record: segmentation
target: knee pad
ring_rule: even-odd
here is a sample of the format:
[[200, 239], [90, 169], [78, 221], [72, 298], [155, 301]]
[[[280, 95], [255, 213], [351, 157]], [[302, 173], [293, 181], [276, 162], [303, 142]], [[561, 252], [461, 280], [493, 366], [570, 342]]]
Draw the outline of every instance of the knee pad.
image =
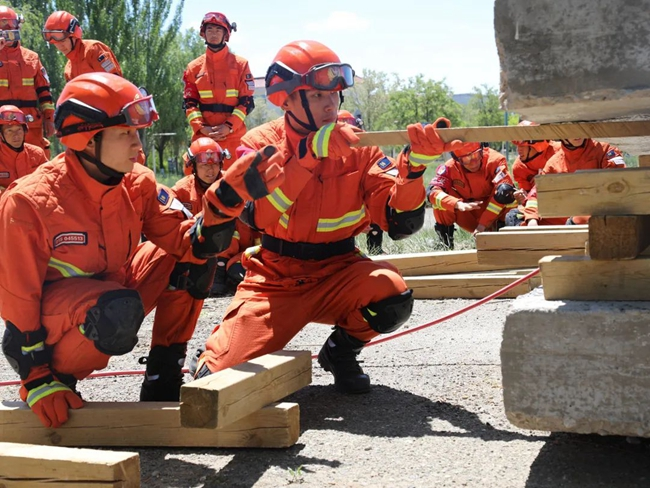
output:
[[409, 211], [399, 212], [387, 206], [386, 213], [388, 224], [388, 233], [390, 238], [394, 240], [400, 240], [414, 234], [423, 227], [425, 216], [425, 207], [424, 204], [417, 209]]
[[47, 334], [46, 330], [42, 325], [39, 330], [31, 332], [23, 333], [10, 321], [5, 321], [6, 328], [2, 340], [2, 350], [5, 355], [8, 362], [14, 371], [20, 375], [21, 379], [25, 380], [28, 376], [32, 368], [41, 365], [50, 363], [52, 351], [45, 343]]
[[381, 334], [389, 333], [396, 330], [407, 321], [412, 312], [414, 300], [412, 294], [410, 289], [399, 295], [386, 298], [377, 302], [374, 302], [361, 309], [361, 313], [372, 329]]
[[521, 226], [524, 221], [524, 215], [517, 209], [512, 209], [506, 214], [505, 221], [505, 226]]
[[89, 339], [94, 341], [95, 346], [100, 352], [112, 356], [122, 355], [132, 351], [138, 341], [137, 334], [145, 316], [142, 301], [137, 290], [125, 289], [123, 290], [115, 290], [104, 293], [99, 298], [96, 305], [87, 312], [85, 323], [80, 328], [81, 332]]
[[178, 262], [175, 266], [170, 275], [170, 284], [174, 289], [181, 290], [185, 290], [194, 298], [198, 300], [202, 300], [208, 297], [215, 275], [217, 264], [217, 258], [210, 258], [203, 264], [186, 263]]

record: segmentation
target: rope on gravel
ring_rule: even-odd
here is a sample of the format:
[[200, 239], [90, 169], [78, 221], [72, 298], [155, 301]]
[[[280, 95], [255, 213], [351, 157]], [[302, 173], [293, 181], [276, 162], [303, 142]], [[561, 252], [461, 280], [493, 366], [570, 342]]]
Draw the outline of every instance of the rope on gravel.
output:
[[[540, 271], [539, 267], [531, 272], [497, 291], [487, 296], [468, 306], [424, 324], [369, 342], [365, 347], [373, 346], [413, 333], [440, 323], [453, 318], [484, 304], [506, 293], [520, 284], [537, 275]], [[145, 370], [123, 370], [119, 371], [103, 371], [90, 374], [87, 378], [113, 377], [118, 376], [144, 375]], [[11, 380], [9, 381], [0, 382], [0, 387], [20, 385], [20, 380]], [[187, 373], [189, 369], [185, 368], [182, 373]], [[317, 354], [314, 354], [311, 359], [316, 359]]]

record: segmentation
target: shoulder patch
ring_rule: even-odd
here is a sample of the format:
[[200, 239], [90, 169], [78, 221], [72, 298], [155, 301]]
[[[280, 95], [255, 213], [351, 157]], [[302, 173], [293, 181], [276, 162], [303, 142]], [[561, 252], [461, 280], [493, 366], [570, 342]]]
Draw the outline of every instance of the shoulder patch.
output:
[[166, 205], [169, 201], [170, 197], [169, 193], [163, 188], [160, 188], [159, 191], [157, 199], [162, 205]]
[[48, 84], [50, 83], [50, 80], [46, 70], [43, 66], [41, 69], [41, 72], [43, 76]]
[[381, 169], [385, 169], [389, 167], [392, 163], [387, 157], [384, 157], [377, 162], [377, 164]]
[[436, 174], [441, 176], [446, 174], [447, 172], [447, 166], [444, 164], [443, 164], [437, 167]]
[[56, 235], [53, 239], [53, 248], [55, 249], [60, 246], [65, 245], [87, 245], [87, 232], [64, 232]]

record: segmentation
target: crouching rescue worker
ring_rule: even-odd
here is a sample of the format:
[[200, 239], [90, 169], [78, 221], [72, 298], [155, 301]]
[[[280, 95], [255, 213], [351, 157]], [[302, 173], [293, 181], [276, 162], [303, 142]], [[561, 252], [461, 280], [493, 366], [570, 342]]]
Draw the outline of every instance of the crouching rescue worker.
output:
[[[227, 246], [232, 236], [234, 223], [210, 215], [189, 219], [181, 212], [182, 205], [162, 187], [157, 187], [153, 172], [136, 162], [142, 146], [137, 130], [151, 125], [158, 117], [151, 97], [120, 76], [106, 73], [92, 73], [78, 76], [66, 85], [58, 101], [55, 119], [57, 134], [67, 151], [10, 186], [0, 199], [0, 224], [4, 230], [0, 236], [0, 292], [1, 314], [6, 326], [2, 342], [3, 352], [21, 379], [20, 395], [46, 427], [57, 427], [67, 421], [70, 408], [81, 408], [84, 404], [75, 389], [77, 381], [106, 366], [111, 356], [126, 354], [134, 348], [141, 323], [167, 286], [174, 263], [165, 258], [169, 254], [177, 260], [199, 264]], [[139, 244], [142, 231], [155, 245]], [[249, 163], [258, 155], [252, 154]]]
[[[284, 117], [256, 128], [243, 137], [242, 145], [253, 151], [274, 143], [279, 149], [286, 181], [265, 198], [245, 203], [225, 183], [233, 165], [205, 196], [219, 214], [237, 216], [263, 233], [261, 246], [245, 253], [242, 261], [248, 272], [238, 288], [221, 324], [216, 327], [199, 359], [195, 376], [199, 378], [248, 360], [281, 349], [310, 321], [334, 325], [334, 331], [325, 342], [318, 356], [319, 365], [333, 374], [336, 389], [346, 393], [364, 393], [370, 390], [370, 380], [358, 364], [357, 357], [366, 343], [378, 335], [395, 331], [410, 317], [413, 304], [412, 294], [396, 268], [386, 263], [378, 263], [358, 254], [353, 239], [374, 220], [395, 240], [416, 233], [423, 226], [425, 197], [422, 176], [427, 165], [443, 152], [454, 148], [440, 139], [433, 125], [414, 124], [408, 127], [410, 146], [401, 153], [395, 163], [375, 147], [350, 147], [358, 140], [357, 129], [337, 121], [337, 110], [341, 102], [341, 92], [354, 84], [354, 70], [325, 45], [314, 41], [295, 41], [281, 48], [266, 73], [267, 100], [285, 111]], [[448, 121], [439, 118], [437, 125], [448, 127]]]
[[24, 142], [28, 129], [27, 124], [30, 117], [26, 115], [17, 107], [10, 105], [2, 105], [0, 109], [0, 191], [2, 191], [17, 179], [31, 173], [40, 165], [48, 161], [45, 152], [39, 147]]
[[514, 202], [514, 185], [507, 168], [506, 158], [498, 152], [477, 142], [464, 143], [451, 153], [453, 157], [437, 168], [436, 175], [427, 187], [427, 197], [432, 204], [435, 223], [434, 228], [442, 243], [449, 249], [454, 249], [455, 223], [468, 232], [475, 234], [496, 227], [502, 226], [510, 204]]

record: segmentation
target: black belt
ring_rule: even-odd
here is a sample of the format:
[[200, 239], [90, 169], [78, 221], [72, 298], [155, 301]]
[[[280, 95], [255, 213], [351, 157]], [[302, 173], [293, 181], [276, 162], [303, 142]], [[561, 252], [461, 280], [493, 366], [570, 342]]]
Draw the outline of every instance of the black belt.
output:
[[207, 111], [211, 112], [224, 113], [232, 113], [236, 107], [225, 104], [216, 103], [212, 104], [200, 103], [199, 106], [201, 112]]
[[324, 260], [335, 256], [342, 255], [353, 252], [356, 248], [355, 241], [353, 237], [338, 241], [329, 243], [317, 243], [291, 242], [273, 237], [265, 234], [262, 237], [262, 247], [280, 255], [305, 260]]
[[19, 108], [36, 108], [38, 107], [38, 103], [37, 101], [15, 100], [0, 100], [0, 105], [13, 105]]

